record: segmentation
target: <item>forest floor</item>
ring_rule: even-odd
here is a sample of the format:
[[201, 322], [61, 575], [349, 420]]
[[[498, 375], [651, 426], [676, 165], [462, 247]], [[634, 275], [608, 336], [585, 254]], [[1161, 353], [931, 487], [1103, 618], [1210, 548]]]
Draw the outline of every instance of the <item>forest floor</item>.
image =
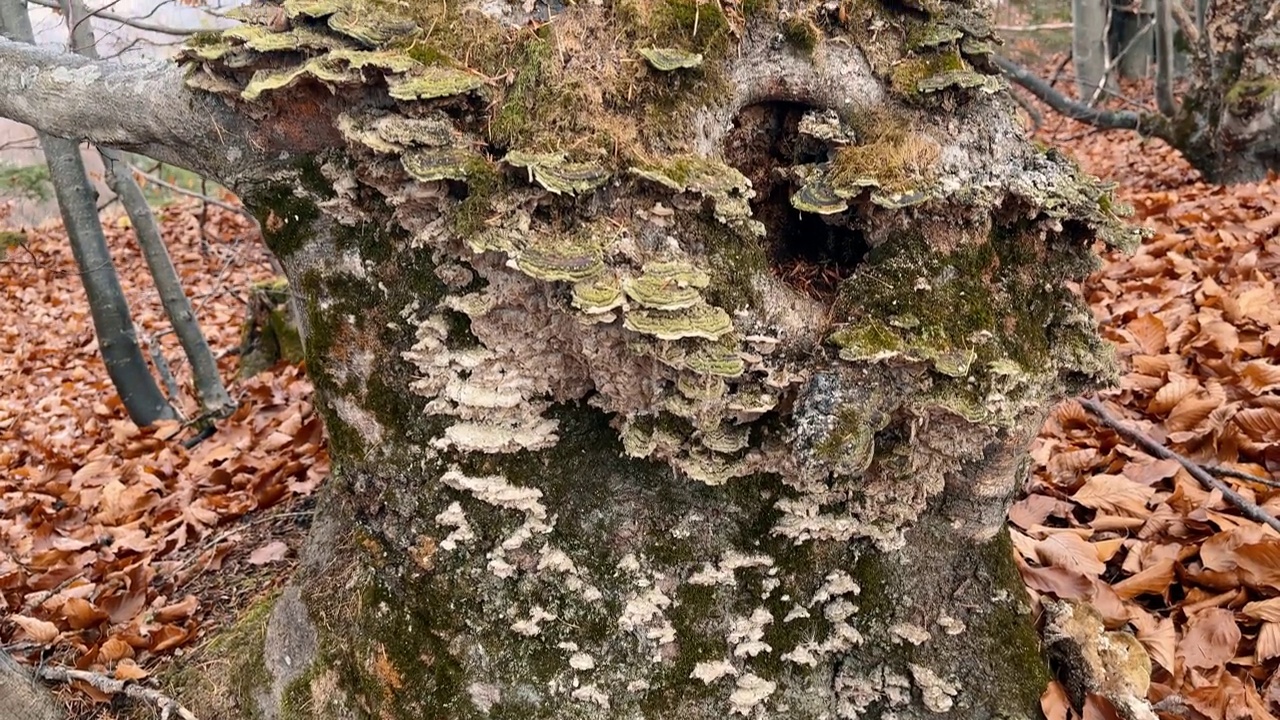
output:
[[[178, 442], [191, 434], [173, 423], [140, 432], [125, 417], [99, 358], [88, 310], [61, 227], [52, 223], [33, 229], [0, 260], [0, 616], [0, 646], [17, 655], [140, 679], [198, 645], [239, 611], [286, 580], [310, 521], [311, 494], [328, 473], [328, 457], [304, 368], [283, 365], [231, 385], [241, 408], [212, 437], [188, 450]], [[1033, 448], [1034, 468], [1026, 493], [1011, 512], [1010, 529], [1030, 593], [1089, 601], [1113, 628], [1133, 631], [1153, 659], [1152, 701], [1183, 698], [1177, 718], [1217, 720], [1280, 718], [1280, 534], [1244, 517], [1217, 492], [1207, 492], [1176, 462], [1153, 459], [1096, 423], [1074, 400], [1056, 408]], [[1280, 236], [1280, 180], [1228, 187], [1208, 186], [1163, 144], [1122, 132], [1098, 132], [1048, 115], [1039, 137], [1075, 155], [1086, 169], [1112, 181], [1152, 235], [1135, 255], [1107, 255], [1104, 268], [1079, 287], [1121, 358], [1121, 386], [1102, 396], [1115, 414], [1196, 461], [1265, 477], [1257, 483], [1227, 478], [1236, 491], [1275, 514], [1280, 512], [1280, 420]], [[166, 239], [226, 378], [234, 377], [248, 286], [273, 275], [265, 250], [244, 216], [210, 207], [201, 235], [200, 207], [179, 202], [162, 210]], [[190, 381], [153, 289], [125, 221], [110, 214], [109, 239], [144, 345], [158, 344], [185, 389]], [[73, 714], [110, 718], [108, 700], [88, 687], [61, 691]], [[1057, 686], [1047, 689], [1043, 705], [1050, 720], [1066, 720], [1069, 712]]]

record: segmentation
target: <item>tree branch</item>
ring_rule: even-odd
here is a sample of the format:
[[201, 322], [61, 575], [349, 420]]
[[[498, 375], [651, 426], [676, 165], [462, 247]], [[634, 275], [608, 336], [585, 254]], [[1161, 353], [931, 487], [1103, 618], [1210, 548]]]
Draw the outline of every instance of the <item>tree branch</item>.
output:
[[100, 692], [112, 695], [121, 695], [151, 704], [161, 711], [161, 718], [176, 717], [182, 720], [196, 720], [195, 714], [174, 699], [157, 690], [123, 680], [117, 679], [98, 673], [60, 667], [43, 666], [34, 669], [33, 675], [44, 681], [62, 683], [84, 682]]
[[235, 113], [231, 105], [215, 95], [193, 92], [184, 85], [181, 68], [168, 61], [119, 62], [90, 60], [82, 57], [0, 38], [0, 115], [59, 137], [82, 140], [132, 151], [209, 176], [230, 187], [266, 176], [272, 168], [280, 167], [279, 153], [287, 148], [255, 147], [250, 138], [256, 134], [248, 121]]
[[1104, 129], [1120, 129], [1144, 131], [1161, 138], [1166, 136], [1164, 119], [1159, 114], [1098, 109], [1069, 98], [1053, 88], [1046, 81], [1024, 66], [1001, 56], [992, 56], [995, 63], [1009, 80], [1023, 87], [1056, 111], [1070, 118]]
[[1198, 54], [1202, 53], [1200, 29], [1180, 0], [1170, 0], [1170, 11], [1175, 22], [1183, 34], [1194, 53]]
[[1072, 29], [1074, 23], [1068, 22], [1055, 22], [1053, 23], [1048, 23], [1028, 25], [997, 25], [993, 28], [999, 32], [1028, 32], [1051, 31]]
[[1184, 456], [1165, 447], [1143, 433], [1111, 416], [1100, 402], [1094, 398], [1084, 398], [1079, 401], [1083, 408], [1095, 416], [1101, 423], [1136, 445], [1147, 454], [1163, 460], [1171, 459], [1177, 462], [1207, 490], [1220, 492], [1225, 500], [1237, 508], [1245, 517], [1267, 525], [1280, 532], [1280, 520], [1234, 490], [1200, 466]]
[[129, 169], [147, 182], [179, 194], [201, 200], [204, 203], [210, 204], [228, 211], [242, 215], [256, 223], [256, 218], [245, 207], [226, 202], [203, 193], [197, 192], [166, 181], [157, 175], [149, 173], [134, 165], [128, 164]]
[[[176, 28], [132, 18], [102, 9], [104, 10], [90, 10], [90, 15], [145, 31], [177, 36], [188, 36], [202, 30], [198, 29], [192, 29]], [[57, 10], [60, 6], [57, 0], [28, 0], [30, 3]]]

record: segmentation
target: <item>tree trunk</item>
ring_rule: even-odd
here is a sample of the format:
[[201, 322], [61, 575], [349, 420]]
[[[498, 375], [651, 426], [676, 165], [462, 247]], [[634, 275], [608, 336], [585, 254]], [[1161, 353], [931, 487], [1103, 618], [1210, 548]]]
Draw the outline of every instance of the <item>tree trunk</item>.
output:
[[1155, 60], [1155, 38], [1153, 22], [1155, 9], [1154, 0], [1143, 0], [1130, 9], [1113, 9], [1109, 31], [1109, 55], [1116, 60], [1116, 68], [1121, 77], [1134, 79], [1144, 79], [1151, 76]]
[[[1046, 675], [1002, 523], [1027, 468], [1026, 445], [1057, 398], [1109, 381], [1113, 371], [1088, 311], [1068, 285], [1097, 266], [1091, 243], [1128, 241], [1107, 191], [1056, 153], [1027, 144], [988, 58], [992, 37], [986, 17], [946, 1], [907, 6], [695, 3], [690, 0], [533, 5], [534, 24], [505, 5], [424, 3], [403, 19], [379, 5], [291, 0], [281, 9], [245, 10], [251, 25], [192, 43], [187, 83], [255, 120], [251, 147], [289, 163], [236, 188], [253, 208], [301, 303], [306, 353], [336, 467], [298, 576], [269, 608], [258, 607], [192, 663], [183, 699], [212, 717], [545, 718], [956, 718], [1035, 718]], [[61, 97], [57, 78], [39, 74], [24, 92]], [[137, 144], [171, 129], [139, 121]], [[183, 94], [160, 117], [181, 114], [191, 101]]]
[[1111, 14], [1108, 0], [1072, 0], [1072, 29], [1073, 35], [1072, 60], [1076, 78], [1077, 98], [1091, 104], [1101, 97], [1102, 92], [1110, 81], [1109, 24]]
[[[222, 382], [215, 359], [203, 334], [163, 240], [155, 217], [141, 189], [129, 170], [121, 152], [110, 148], [98, 148], [105, 170], [107, 184], [120, 200], [131, 221], [135, 237], [142, 252], [171, 326], [192, 368], [193, 381], [202, 416], [217, 418], [228, 416], [236, 407]], [[59, 0], [69, 30], [72, 51], [95, 60], [98, 56], [91, 18], [82, 0]]]
[[1193, 80], [1181, 105], [1183, 111], [1177, 121], [1179, 134], [1171, 141], [1209, 181], [1224, 183], [1255, 181], [1266, 177], [1269, 171], [1280, 171], [1280, 22], [1280, 1], [1218, 0], [1208, 8], [1204, 25], [1204, 62], [1198, 63]]
[[[108, 250], [98, 215], [95, 193], [88, 181], [78, 143], [44, 133], [38, 133], [63, 221], [91, 310], [95, 332], [107, 372], [131, 420], [140, 427], [175, 415], [149, 370], [137, 340], [131, 315]], [[33, 34], [24, 3], [17, 0], [0, 0], [0, 31], [20, 42], [34, 43]]]

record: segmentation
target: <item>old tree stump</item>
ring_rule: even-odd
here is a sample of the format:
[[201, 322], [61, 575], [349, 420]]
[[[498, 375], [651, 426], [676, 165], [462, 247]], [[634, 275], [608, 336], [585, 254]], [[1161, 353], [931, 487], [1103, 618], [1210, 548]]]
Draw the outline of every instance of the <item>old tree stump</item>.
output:
[[[1034, 718], [1047, 677], [1002, 522], [1027, 467], [1026, 445], [1058, 398], [1107, 382], [1113, 368], [1087, 309], [1067, 286], [1094, 268], [1093, 242], [1129, 242], [1108, 191], [1058, 154], [1026, 142], [988, 57], [994, 42], [982, 2], [930, 0], [592, 0], [580, 2], [289, 0], [240, 10], [243, 26], [195, 38], [183, 55], [187, 99], [240, 131], [210, 133], [171, 154], [235, 187], [256, 210], [303, 309], [307, 354], [337, 465], [298, 576], [274, 604], [256, 609], [183, 674], [185, 702], [216, 717], [375, 718]], [[171, 124], [147, 137], [154, 146], [181, 129]]]

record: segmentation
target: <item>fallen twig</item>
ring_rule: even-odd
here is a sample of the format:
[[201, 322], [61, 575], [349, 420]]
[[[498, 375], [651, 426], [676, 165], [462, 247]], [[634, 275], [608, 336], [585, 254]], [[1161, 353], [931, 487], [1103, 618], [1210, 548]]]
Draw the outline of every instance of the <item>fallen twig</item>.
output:
[[184, 720], [198, 720], [195, 714], [183, 706], [176, 700], [157, 690], [123, 680], [115, 679], [103, 674], [52, 666], [42, 666], [33, 669], [34, 676], [47, 682], [71, 683], [77, 681], [83, 682], [101, 692], [113, 695], [124, 695], [132, 699], [147, 702], [159, 708], [161, 720], [167, 720], [175, 716]]
[[1267, 525], [1280, 533], [1280, 520], [1268, 513], [1256, 504], [1238, 493], [1198, 464], [1162, 445], [1140, 431], [1112, 417], [1096, 398], [1083, 398], [1079, 400], [1082, 407], [1095, 416], [1103, 424], [1135, 444], [1145, 452], [1160, 459], [1171, 459], [1177, 461], [1206, 489], [1219, 491], [1227, 501], [1237, 508], [1244, 516]]
[[1265, 478], [1242, 471], [1220, 466], [1216, 466], [1204, 465], [1203, 468], [1209, 473], [1217, 477], [1227, 477], [1244, 481], [1256, 483], [1275, 488], [1280, 488], [1280, 482], [1269, 478]]

